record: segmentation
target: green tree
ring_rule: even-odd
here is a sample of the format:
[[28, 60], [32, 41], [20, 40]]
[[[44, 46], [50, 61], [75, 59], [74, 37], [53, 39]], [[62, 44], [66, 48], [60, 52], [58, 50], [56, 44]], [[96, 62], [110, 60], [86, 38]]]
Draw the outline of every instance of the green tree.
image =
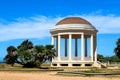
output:
[[100, 54], [97, 54], [97, 60], [101, 62], [105, 61], [104, 60], [104, 56]]
[[52, 59], [53, 57], [54, 59], [55, 53], [54, 45], [47, 45], [45, 46], [47, 51], [47, 53], [46, 51], [47, 60], [51, 61]]
[[34, 64], [33, 48], [33, 43], [31, 41], [27, 40], [23, 41], [18, 47], [18, 51], [17, 49], [18, 54], [18, 58], [19, 58], [21, 64], [25, 67], [34, 67], [33, 63]]
[[7, 49], [7, 53], [9, 53], [5, 56], [4, 60], [7, 64], [11, 64], [13, 66], [15, 62], [17, 62], [18, 55], [17, 54], [17, 49], [13, 46], [9, 46]]
[[116, 57], [117, 55], [119, 59], [120, 57], [120, 38], [119, 38], [116, 43], [116, 49], [115, 47], [114, 51], [116, 55]]
[[46, 61], [45, 56], [46, 52], [46, 48], [42, 45], [37, 45], [34, 47], [34, 51], [35, 61], [35, 65], [39, 66]]
[[13, 54], [14, 56], [16, 49], [17, 51], [16, 47], [12, 46], [9, 46], [7, 49], [7, 53], [12, 56]]
[[102, 62], [108, 62], [106, 63], [111, 62], [111, 57], [110, 56], [106, 56], [105, 58], [104, 56], [104, 61]]
[[51, 61], [52, 59], [53, 57], [54, 59], [55, 54], [55, 50], [53, 45], [48, 45], [44, 46], [40, 45], [36, 45], [38, 46], [35, 46], [34, 50], [35, 54], [34, 53], [35, 57], [35, 60], [36, 58], [35, 63], [37, 60], [37, 64], [39, 60], [39, 65], [47, 61]]
[[119, 56], [114, 55], [114, 56], [109, 57], [112, 59], [109, 61], [114, 62], [119, 62], [120, 60], [118, 57]]
[[[11, 48], [11, 45], [9, 49], [9, 46], [7, 50], [8, 52], [8, 53], [5, 58], [4, 58], [7, 63], [11, 64], [16, 62], [17, 63], [21, 63], [19, 64], [23, 65], [23, 67], [38, 67], [43, 63], [47, 61], [51, 61], [52, 59], [53, 57], [54, 59], [55, 54], [55, 50], [53, 45], [47, 45], [45, 46], [41, 45], [33, 46], [33, 43], [31, 41], [27, 40], [23, 41], [17, 48], [16, 50], [16, 48], [12, 46]], [[14, 56], [17, 55], [17, 57]]]

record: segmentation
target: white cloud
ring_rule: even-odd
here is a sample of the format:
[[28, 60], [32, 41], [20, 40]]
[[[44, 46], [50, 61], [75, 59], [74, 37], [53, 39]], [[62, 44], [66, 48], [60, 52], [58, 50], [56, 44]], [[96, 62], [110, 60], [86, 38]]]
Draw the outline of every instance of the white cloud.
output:
[[106, 16], [102, 16], [96, 15], [98, 16], [92, 15], [84, 15], [81, 17], [83, 17], [87, 20], [91, 22], [99, 31], [99, 33], [120, 33], [120, 16], [116, 16], [110, 15]]
[[[41, 38], [45, 37], [50, 36], [50, 29], [60, 20], [64, 18], [62, 17], [58, 17], [54, 18], [43, 16], [35, 16], [37, 17], [23, 18], [17, 18], [15, 21], [11, 22], [7, 23], [9, 24], [3, 24], [5, 23], [1, 21], [0, 24], [0, 41], [3, 41], [12, 39], [29, 38]], [[87, 20], [95, 26], [99, 31], [99, 33], [120, 33], [120, 16], [117, 17], [112, 15], [105, 16], [93, 15], [77, 15], [78, 16], [83, 18]], [[72, 16], [76, 16], [76, 15], [72, 15]], [[64, 16], [67, 17], [69, 16]]]
[[28, 38], [41, 38], [45, 37], [50, 36], [50, 29], [60, 20], [59, 16], [58, 18], [48, 18], [44, 16], [39, 16], [37, 17], [31, 17], [27, 19], [23, 18], [19, 18], [15, 20], [17, 21], [13, 22], [12, 22], [6, 25], [7, 24], [3, 25], [5, 24], [0, 25], [1, 30], [0, 33], [0, 37], [1, 35], [0, 41], [8, 40], [13, 39]]

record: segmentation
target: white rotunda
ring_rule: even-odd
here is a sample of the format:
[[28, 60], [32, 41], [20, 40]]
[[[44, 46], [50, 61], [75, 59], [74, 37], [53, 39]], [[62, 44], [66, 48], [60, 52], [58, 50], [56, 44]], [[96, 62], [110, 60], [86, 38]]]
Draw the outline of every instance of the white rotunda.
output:
[[93, 25], [84, 19], [83, 19], [79, 17], [67, 17], [69, 18], [65, 18], [57, 23], [54, 27], [55, 28], [52, 28], [50, 32], [52, 36], [52, 46], [53, 44], [56, 50], [56, 54], [55, 58], [52, 59], [52, 61], [51, 66], [54, 67], [81, 67], [90, 66], [95, 67], [97, 62], [97, 56], [96, 41], [97, 43], [96, 39], [96, 35], [98, 31]]

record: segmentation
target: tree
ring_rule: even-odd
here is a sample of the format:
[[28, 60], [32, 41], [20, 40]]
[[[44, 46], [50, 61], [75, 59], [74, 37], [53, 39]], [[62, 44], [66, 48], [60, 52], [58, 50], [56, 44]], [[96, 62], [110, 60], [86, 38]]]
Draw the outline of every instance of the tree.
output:
[[101, 62], [103, 62], [104, 58], [104, 56], [100, 54], [97, 54], [97, 60]]
[[15, 51], [18, 50], [13, 46], [9, 46], [7, 49], [8, 54], [12, 56], [15, 55]]
[[120, 58], [119, 60], [118, 56], [115, 55], [110, 57], [111, 58], [111, 62], [120, 62]]
[[116, 43], [116, 49], [115, 47], [114, 51], [116, 55], [116, 57], [117, 55], [120, 60], [120, 38], [119, 38]]
[[46, 54], [48, 60], [51, 61], [52, 59], [53, 57], [54, 59], [55, 53], [54, 45], [47, 45], [45, 46], [47, 51]]
[[17, 49], [13, 46], [9, 46], [7, 49], [7, 53], [9, 53], [5, 56], [4, 60], [5, 62], [12, 65], [13, 66], [16, 61], [17, 63], [17, 57], [18, 57], [17, 53]]
[[[6, 62], [7, 63], [12, 64], [16, 62], [16, 63], [20, 63], [20, 64], [24, 66], [22, 67], [38, 67], [43, 63], [47, 61], [51, 61], [52, 59], [53, 57], [54, 59], [55, 54], [55, 50], [53, 45], [47, 45], [45, 46], [41, 45], [33, 46], [33, 43], [31, 41], [27, 40], [23, 41], [16, 49], [13, 45], [11, 48], [11, 46], [7, 48], [8, 53], [4, 59]], [[15, 56], [16, 54], [16, 58]]]
[[18, 58], [19, 58], [21, 64], [25, 67], [34, 67], [33, 63], [34, 64], [33, 48], [33, 43], [31, 41], [27, 40], [23, 41], [18, 47], [18, 51], [17, 49], [18, 54]]
[[[49, 61], [53, 60], [51, 59], [54, 58], [55, 54], [55, 50], [53, 45], [48, 45], [44, 46], [40, 45], [37, 45], [37, 47], [36, 45], [34, 50], [35, 52], [34, 56], [35, 54], [35, 60], [36, 58], [35, 63], [37, 60], [37, 64], [41, 65], [39, 64], [41, 64], [47, 61], [48, 60]], [[39, 60], [39, 63], [38, 62]]]

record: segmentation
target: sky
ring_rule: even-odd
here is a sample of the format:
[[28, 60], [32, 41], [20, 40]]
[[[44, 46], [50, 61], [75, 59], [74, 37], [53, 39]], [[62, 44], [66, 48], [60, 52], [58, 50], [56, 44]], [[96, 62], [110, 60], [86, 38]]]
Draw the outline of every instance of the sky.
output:
[[87, 20], [88, 21], [98, 29], [97, 44], [98, 42], [97, 48], [98, 46], [98, 53], [103, 55], [105, 56], [109, 56], [114, 55], [114, 52], [113, 51], [116, 45], [117, 44], [115, 44], [118, 38], [120, 38], [120, 9], [119, 4], [120, 6], [120, 1], [118, 0], [0, 0], [0, 59], [1, 61], [6, 54], [7, 54], [6, 49], [8, 46], [12, 45], [17, 47], [21, 42], [27, 39], [31, 40], [35, 45], [41, 44], [43, 45], [50, 44], [51, 42], [51, 40], [50, 29], [54, 27], [55, 24], [64, 18], [73, 16], [77, 17], [81, 17]]

